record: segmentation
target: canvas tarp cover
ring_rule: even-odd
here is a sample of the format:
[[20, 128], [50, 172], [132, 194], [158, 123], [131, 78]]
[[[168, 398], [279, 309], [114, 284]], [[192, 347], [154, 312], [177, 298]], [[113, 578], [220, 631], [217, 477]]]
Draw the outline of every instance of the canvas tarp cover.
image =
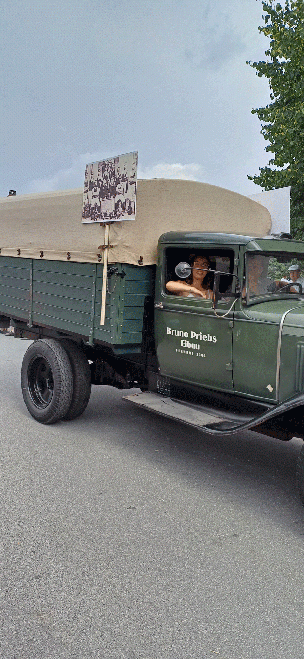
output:
[[[179, 180], [154, 179], [152, 180], [138, 180], [137, 197], [137, 212], [135, 220], [115, 223], [110, 226], [109, 263], [116, 262], [149, 265], [157, 262], [157, 243], [160, 235], [169, 231], [206, 231], [258, 236], [268, 235], [271, 227], [271, 217], [268, 210], [258, 203], [246, 197], [219, 187], [199, 182]], [[105, 227], [98, 224], [82, 224], [82, 189], [41, 194], [33, 194], [0, 199], [0, 247], [2, 256], [12, 256], [24, 258], [41, 258], [53, 260], [67, 260], [83, 262], [99, 262], [102, 251], [100, 246], [104, 244]]]

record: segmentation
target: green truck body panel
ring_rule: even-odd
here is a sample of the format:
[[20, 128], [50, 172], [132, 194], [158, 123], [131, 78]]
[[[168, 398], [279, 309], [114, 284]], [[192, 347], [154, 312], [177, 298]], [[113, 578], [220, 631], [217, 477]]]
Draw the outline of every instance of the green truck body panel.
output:
[[163, 309], [156, 309], [156, 338], [159, 363], [163, 374], [190, 383], [227, 391], [232, 391], [232, 375], [231, 371], [232, 355], [232, 331], [229, 326], [229, 322], [219, 323], [212, 308], [212, 302], [208, 301], [203, 308], [199, 301], [192, 298], [183, 300], [184, 304], [181, 310], [180, 297], [168, 301]]
[[219, 246], [234, 245], [246, 245], [253, 240], [251, 236], [247, 236], [225, 233], [199, 232], [168, 232], [162, 235], [159, 240], [159, 245], [174, 244], [194, 244], [197, 246], [202, 245], [213, 245], [215, 244]]
[[96, 340], [118, 346], [133, 346], [136, 351], [141, 346], [144, 305], [144, 301], [147, 295], [151, 295], [154, 276], [154, 266], [137, 267], [127, 264], [114, 264], [118, 272], [109, 277], [106, 307], [106, 317], [104, 326], [100, 326], [102, 280], [103, 272], [102, 264], [65, 263], [60, 261], [48, 261], [7, 257], [0, 257], [0, 314], [24, 321], [30, 326], [35, 325], [54, 328], [60, 331], [83, 336], [92, 341]]

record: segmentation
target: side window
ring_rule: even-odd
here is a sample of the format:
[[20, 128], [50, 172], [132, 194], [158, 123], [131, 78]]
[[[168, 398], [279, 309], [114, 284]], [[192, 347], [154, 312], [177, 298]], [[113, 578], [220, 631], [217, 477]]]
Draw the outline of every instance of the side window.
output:
[[220, 278], [219, 288], [221, 295], [233, 291], [234, 278], [229, 274], [233, 272], [234, 266], [234, 250], [220, 249], [175, 248], [171, 247], [166, 249], [165, 258], [164, 287], [163, 292], [168, 295], [177, 296], [181, 298], [212, 299], [212, 293], [214, 281], [214, 275], [216, 271], [221, 273]]

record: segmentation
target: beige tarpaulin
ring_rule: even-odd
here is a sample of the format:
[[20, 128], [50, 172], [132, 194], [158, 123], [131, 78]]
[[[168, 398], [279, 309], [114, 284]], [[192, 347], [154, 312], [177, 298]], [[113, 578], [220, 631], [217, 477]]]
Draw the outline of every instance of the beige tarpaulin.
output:
[[[123, 262], [137, 265], [139, 261], [144, 265], [156, 263], [158, 237], [163, 233], [170, 231], [206, 231], [232, 233], [244, 235], [261, 236], [269, 234], [271, 226], [271, 217], [269, 211], [260, 204], [246, 197], [225, 189], [205, 183], [181, 180], [152, 179], [154, 180], [138, 180], [136, 220], [116, 223], [110, 226], [110, 237], [109, 262]], [[104, 227], [99, 224], [82, 224], [82, 189], [18, 196], [0, 200], [0, 243], [1, 255], [85, 262], [96, 262], [100, 260], [101, 246], [104, 242]]]

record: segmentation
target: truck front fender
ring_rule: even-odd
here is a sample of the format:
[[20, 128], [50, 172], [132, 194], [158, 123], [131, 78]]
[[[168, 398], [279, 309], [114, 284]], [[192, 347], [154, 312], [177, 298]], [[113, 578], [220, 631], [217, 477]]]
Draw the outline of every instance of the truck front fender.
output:
[[303, 420], [304, 410], [304, 394], [301, 394], [275, 406], [271, 409], [252, 419], [241, 424], [236, 424], [233, 422], [224, 420], [217, 423], [206, 424], [206, 430], [213, 434], [218, 433], [230, 435], [241, 430], [251, 430], [275, 437], [282, 440], [289, 440], [293, 437], [296, 436], [304, 439], [304, 424]]

